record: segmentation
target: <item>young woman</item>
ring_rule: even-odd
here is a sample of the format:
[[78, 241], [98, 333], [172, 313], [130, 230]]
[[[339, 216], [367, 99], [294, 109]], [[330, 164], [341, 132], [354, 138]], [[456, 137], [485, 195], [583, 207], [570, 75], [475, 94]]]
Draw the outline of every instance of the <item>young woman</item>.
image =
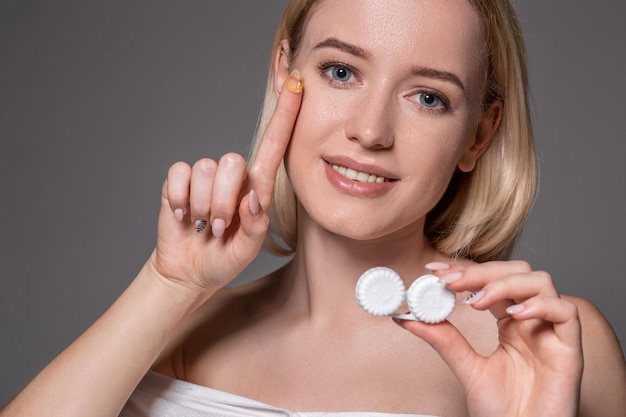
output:
[[[589, 302], [560, 295], [547, 272], [534, 271], [526, 262], [504, 260], [529, 210], [535, 193], [535, 164], [527, 105], [524, 47], [512, 7], [506, 1], [486, 0], [435, 2], [416, 0], [289, 0], [275, 41], [265, 106], [252, 164], [231, 153], [216, 162], [204, 158], [193, 165], [173, 164], [163, 187], [157, 246], [143, 269], [125, 293], [91, 328], [39, 374], [0, 415], [127, 416], [184, 415], [189, 416], [303, 414], [346, 412], [449, 416], [622, 416], [626, 411], [624, 358], [610, 326]], [[364, 312], [354, 298], [355, 284], [364, 271], [377, 265], [395, 269], [407, 284], [430, 270], [457, 295], [457, 306], [446, 322], [431, 324], [377, 317]], [[255, 258], [266, 237], [271, 217], [273, 249], [294, 256], [284, 268], [241, 288], [223, 288]]]

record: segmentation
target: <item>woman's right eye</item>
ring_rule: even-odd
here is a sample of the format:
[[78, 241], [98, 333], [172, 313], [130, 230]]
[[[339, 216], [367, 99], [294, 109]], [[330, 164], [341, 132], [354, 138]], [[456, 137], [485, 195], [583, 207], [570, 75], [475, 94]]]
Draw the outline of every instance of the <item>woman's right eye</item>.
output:
[[348, 82], [352, 76], [352, 72], [348, 68], [344, 67], [337, 66], [330, 69], [330, 73], [333, 79], [340, 82]]
[[344, 64], [331, 62], [320, 65], [320, 73], [331, 85], [343, 87], [356, 82], [355, 78], [355, 71], [348, 66]]

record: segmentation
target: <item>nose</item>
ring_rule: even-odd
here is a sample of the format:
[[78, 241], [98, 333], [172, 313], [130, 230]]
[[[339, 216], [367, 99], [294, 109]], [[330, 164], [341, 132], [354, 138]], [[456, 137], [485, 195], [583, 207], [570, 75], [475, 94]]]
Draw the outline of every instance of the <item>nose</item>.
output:
[[368, 93], [355, 98], [355, 104], [346, 124], [345, 131], [347, 139], [358, 142], [365, 148], [374, 150], [387, 149], [392, 147], [395, 139], [394, 122], [394, 105], [391, 93], [381, 90]]

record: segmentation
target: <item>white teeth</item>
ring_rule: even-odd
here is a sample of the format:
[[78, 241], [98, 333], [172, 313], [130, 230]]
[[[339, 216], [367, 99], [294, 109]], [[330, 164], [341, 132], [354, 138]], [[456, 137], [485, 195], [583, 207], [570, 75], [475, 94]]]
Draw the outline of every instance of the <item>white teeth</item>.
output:
[[347, 168], [344, 174], [346, 177], [352, 180], [357, 180], [358, 172], [349, 168]]
[[376, 175], [364, 172], [360, 172], [346, 167], [332, 164], [332, 168], [339, 173], [349, 179], [361, 182], [374, 183], [381, 183], [385, 181], [385, 177], [376, 176]]
[[363, 182], [367, 182], [369, 178], [370, 175], [366, 173], [362, 172], [359, 172], [357, 175], [357, 181]]

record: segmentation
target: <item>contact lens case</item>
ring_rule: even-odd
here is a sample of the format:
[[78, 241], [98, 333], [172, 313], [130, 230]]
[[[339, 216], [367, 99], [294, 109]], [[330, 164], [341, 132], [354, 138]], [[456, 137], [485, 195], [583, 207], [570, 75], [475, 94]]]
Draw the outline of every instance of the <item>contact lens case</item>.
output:
[[[418, 277], [406, 291], [402, 278], [393, 269], [386, 267], [374, 267], [364, 272], [358, 280], [356, 288], [356, 298], [361, 307], [367, 312], [376, 316], [388, 316], [411, 320], [416, 320], [428, 323], [437, 323], [445, 320], [454, 309], [456, 297], [454, 293], [446, 287], [444, 283], [439, 282], [439, 278], [431, 274]], [[410, 314], [397, 314], [396, 311], [406, 299]]]
[[407, 291], [406, 298], [409, 309], [411, 313], [417, 320], [428, 323], [437, 323], [445, 320], [452, 312], [455, 305], [456, 297], [454, 293], [447, 288], [445, 284], [440, 282], [438, 277], [429, 274], [418, 278], [412, 284]]
[[378, 316], [388, 316], [394, 313], [401, 305], [405, 297], [405, 287], [403, 282], [399, 275], [392, 269], [385, 267], [376, 267], [368, 270], [361, 275], [356, 287], [356, 296], [359, 303], [364, 310], [373, 315]]

